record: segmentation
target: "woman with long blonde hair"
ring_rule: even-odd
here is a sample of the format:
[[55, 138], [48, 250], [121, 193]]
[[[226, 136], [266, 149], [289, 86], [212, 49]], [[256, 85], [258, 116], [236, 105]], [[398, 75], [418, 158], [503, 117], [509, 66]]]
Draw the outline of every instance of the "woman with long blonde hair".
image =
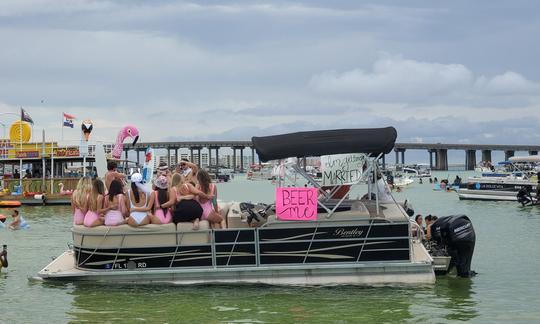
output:
[[73, 225], [82, 225], [84, 221], [84, 217], [88, 210], [88, 202], [92, 189], [92, 181], [90, 177], [82, 177], [79, 181], [75, 190], [72, 194], [71, 200], [71, 204], [73, 215]]
[[84, 225], [88, 227], [92, 227], [99, 226], [104, 224], [104, 218], [99, 215], [105, 211], [103, 207], [104, 203], [105, 191], [105, 186], [102, 180], [98, 179], [93, 179], [92, 184], [93, 188], [88, 202], [88, 210], [84, 218]]

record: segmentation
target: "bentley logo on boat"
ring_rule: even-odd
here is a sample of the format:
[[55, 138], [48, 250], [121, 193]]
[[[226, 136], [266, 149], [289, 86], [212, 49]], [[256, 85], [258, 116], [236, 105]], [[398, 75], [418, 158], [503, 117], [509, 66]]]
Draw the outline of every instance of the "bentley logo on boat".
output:
[[340, 228], [339, 228], [334, 231], [334, 236], [337, 236], [342, 238], [361, 237], [363, 233], [363, 230], [359, 230], [359, 228], [350, 229]]

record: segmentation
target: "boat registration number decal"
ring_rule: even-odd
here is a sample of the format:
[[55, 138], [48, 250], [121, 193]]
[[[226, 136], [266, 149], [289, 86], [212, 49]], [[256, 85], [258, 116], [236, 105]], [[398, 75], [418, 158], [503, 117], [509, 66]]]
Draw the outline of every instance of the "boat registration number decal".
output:
[[281, 187], [276, 189], [276, 214], [278, 219], [283, 220], [289, 220], [310, 221], [317, 220], [317, 188], [295, 187]]

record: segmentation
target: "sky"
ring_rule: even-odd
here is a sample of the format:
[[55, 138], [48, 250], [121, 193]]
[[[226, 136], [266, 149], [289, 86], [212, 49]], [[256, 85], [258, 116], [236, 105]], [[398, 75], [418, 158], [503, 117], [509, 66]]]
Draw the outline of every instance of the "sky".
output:
[[393, 126], [398, 130], [398, 142], [540, 144], [540, 41], [540, 2], [534, 1], [266, 1], [1, 0], [0, 7], [0, 120], [8, 126], [16, 117], [1, 113], [17, 112], [21, 106], [34, 118], [36, 130], [46, 129], [48, 138], [60, 138], [62, 111], [77, 116], [77, 128], [64, 130], [64, 137], [78, 139], [80, 122], [87, 118], [94, 121], [94, 138], [112, 141], [123, 124], [135, 124], [141, 132], [141, 141], [223, 139], [247, 140], [254, 136], [305, 130]]

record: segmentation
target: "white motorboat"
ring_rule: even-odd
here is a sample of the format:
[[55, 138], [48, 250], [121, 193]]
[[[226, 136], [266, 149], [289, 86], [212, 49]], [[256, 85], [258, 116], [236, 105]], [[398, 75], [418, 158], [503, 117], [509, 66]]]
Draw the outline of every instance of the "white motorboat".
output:
[[430, 166], [427, 164], [420, 163], [418, 164], [408, 165], [403, 167], [402, 172], [408, 176], [414, 178], [426, 178], [424, 177], [430, 178], [432, 175]]
[[[433, 260], [423, 245], [411, 236], [411, 223], [403, 205], [391, 198], [383, 201], [377, 189], [362, 199], [333, 199], [333, 190], [327, 192], [297, 165], [288, 165], [288, 172], [293, 172], [309, 181], [311, 188], [288, 186], [279, 178], [278, 189], [318, 191], [318, 198], [302, 196], [291, 207], [291, 214], [309, 202], [318, 211], [305, 220], [300, 212], [294, 220], [283, 219], [283, 211], [275, 213], [273, 206], [240, 204], [224, 205], [221, 212], [227, 219], [228, 229], [209, 229], [207, 221], [201, 221], [200, 230], [193, 230], [191, 223], [150, 225], [134, 228], [124, 225], [113, 227], [100, 226], [93, 228], [73, 226], [73, 247], [58, 257], [38, 273], [37, 278], [49, 281], [82, 281], [179, 284], [216, 283], [258, 283], [283, 285], [390, 284], [429, 284], [435, 281]], [[363, 153], [371, 156], [361, 177], [350, 184], [334, 186], [338, 190], [367, 182], [369, 190], [377, 188], [371, 175], [379, 175], [378, 158], [392, 150], [397, 135], [394, 128], [382, 129], [317, 131], [253, 138], [253, 143], [262, 161], [282, 159], [292, 156], [300, 157], [342, 153]]]
[[460, 200], [486, 200], [509, 201], [517, 201], [517, 194], [522, 188], [529, 187], [535, 196], [537, 184], [536, 164], [540, 162], [539, 156], [529, 156], [527, 157], [512, 157], [506, 162], [500, 162], [499, 165], [505, 166], [507, 172], [492, 172], [484, 173], [480, 176], [469, 177], [467, 183], [463, 184], [456, 191]]

